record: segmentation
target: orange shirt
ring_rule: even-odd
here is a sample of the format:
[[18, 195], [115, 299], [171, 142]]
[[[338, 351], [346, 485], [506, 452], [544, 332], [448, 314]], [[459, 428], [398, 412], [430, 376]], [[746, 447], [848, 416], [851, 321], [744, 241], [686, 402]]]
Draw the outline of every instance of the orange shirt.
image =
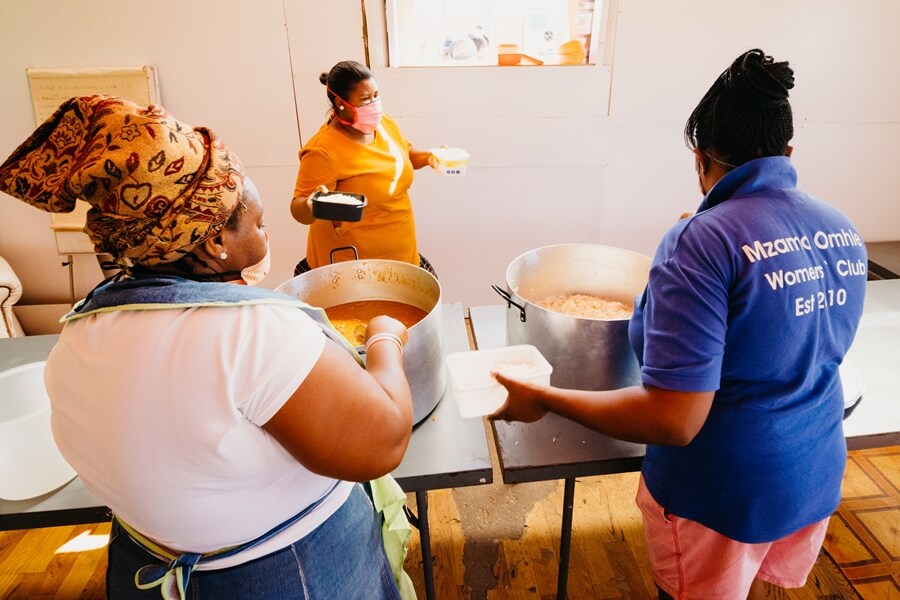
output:
[[[309, 227], [307, 242], [307, 261], [312, 268], [330, 264], [332, 249], [354, 245], [360, 258], [389, 259], [419, 264], [412, 207], [408, 192], [413, 180], [413, 168], [409, 157], [410, 143], [402, 134], [394, 120], [384, 114], [371, 144], [359, 143], [325, 123], [300, 151], [300, 164], [294, 197], [306, 197], [322, 184], [330, 190], [363, 194], [368, 198], [361, 221], [334, 223], [327, 220], [316, 220]], [[334, 254], [334, 262], [353, 259], [353, 251], [343, 250]]]

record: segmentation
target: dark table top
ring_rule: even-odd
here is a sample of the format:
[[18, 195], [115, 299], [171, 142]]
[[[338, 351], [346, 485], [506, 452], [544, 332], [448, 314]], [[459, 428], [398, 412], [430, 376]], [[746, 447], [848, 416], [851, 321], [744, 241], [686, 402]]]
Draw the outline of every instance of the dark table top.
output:
[[[393, 474], [403, 489], [407, 492], [492, 483], [492, 469], [486, 434], [481, 420], [461, 418], [448, 385], [444, 395], [432, 413], [415, 427], [403, 461]], [[0, 500], [0, 530], [20, 529], [101, 522], [109, 519], [109, 513], [84, 486], [78, 477], [53, 492], [32, 499], [17, 501]], [[45, 360], [58, 338], [57, 334], [5, 339], [0, 339], [0, 372], [19, 365]], [[446, 304], [442, 306], [444, 355], [453, 352], [468, 350], [469, 346], [462, 307], [458, 304]]]
[[[405, 491], [412, 491], [458, 487], [491, 483], [493, 479], [492, 467], [485, 430], [481, 419], [464, 419], [457, 410], [451, 385], [447, 385], [443, 396], [434, 411], [415, 427], [402, 463], [392, 474]], [[444, 324], [442, 331], [445, 358], [449, 353], [470, 350], [462, 307], [458, 303], [442, 305]]]

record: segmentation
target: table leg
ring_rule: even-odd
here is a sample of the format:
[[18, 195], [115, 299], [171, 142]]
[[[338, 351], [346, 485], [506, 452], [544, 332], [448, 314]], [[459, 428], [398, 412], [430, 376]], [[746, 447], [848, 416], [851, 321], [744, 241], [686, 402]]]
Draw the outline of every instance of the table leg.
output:
[[566, 600], [567, 596], [567, 586], [573, 512], [574, 499], [575, 479], [564, 479], [564, 493], [562, 519], [562, 525], [560, 543], [560, 555], [558, 571], [557, 600]]
[[433, 572], [432, 556], [430, 544], [430, 534], [428, 518], [427, 495], [427, 490], [416, 491], [416, 500], [418, 512], [418, 523], [420, 538], [420, 542], [423, 564], [423, 570], [426, 598], [428, 600], [434, 600], [435, 596]]

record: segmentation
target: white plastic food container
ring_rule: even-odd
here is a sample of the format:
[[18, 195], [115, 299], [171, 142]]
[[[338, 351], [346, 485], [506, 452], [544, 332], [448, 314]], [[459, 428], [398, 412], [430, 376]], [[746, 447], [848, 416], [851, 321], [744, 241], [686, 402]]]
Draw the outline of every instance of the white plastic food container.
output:
[[460, 176], [466, 174], [468, 159], [470, 155], [464, 150], [460, 148], [433, 148], [431, 151], [435, 158], [434, 168], [439, 174], [449, 176]]
[[448, 373], [459, 412], [465, 418], [485, 416], [493, 413], [503, 406], [507, 394], [506, 390], [490, 374], [495, 371], [501, 372], [510, 378], [537, 384], [549, 385], [552, 367], [534, 345], [518, 345], [499, 348], [454, 353], [447, 356]]

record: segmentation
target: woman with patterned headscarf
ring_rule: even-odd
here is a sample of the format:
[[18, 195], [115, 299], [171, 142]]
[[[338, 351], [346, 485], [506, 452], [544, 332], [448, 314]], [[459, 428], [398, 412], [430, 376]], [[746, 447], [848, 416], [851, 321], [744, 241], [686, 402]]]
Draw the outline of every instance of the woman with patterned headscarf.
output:
[[406, 327], [389, 317], [376, 317], [368, 326], [366, 370], [338, 335], [317, 323], [320, 312], [278, 292], [252, 287], [268, 270], [268, 242], [259, 195], [238, 160], [208, 128], [191, 128], [155, 106], [144, 108], [118, 98], [94, 96], [70, 99], [0, 166], [0, 190], [50, 212], [71, 211], [77, 198], [91, 204], [85, 227], [98, 252], [109, 252], [124, 271], [96, 288], [66, 316], [63, 331], [46, 364], [46, 385], [51, 399], [53, 434], [62, 453], [94, 495], [114, 512], [107, 577], [108, 598], [266, 598], [400, 598], [398, 587], [383, 548], [381, 530], [372, 504], [358, 482], [379, 478], [400, 464], [412, 426], [411, 396], [401, 363]]

